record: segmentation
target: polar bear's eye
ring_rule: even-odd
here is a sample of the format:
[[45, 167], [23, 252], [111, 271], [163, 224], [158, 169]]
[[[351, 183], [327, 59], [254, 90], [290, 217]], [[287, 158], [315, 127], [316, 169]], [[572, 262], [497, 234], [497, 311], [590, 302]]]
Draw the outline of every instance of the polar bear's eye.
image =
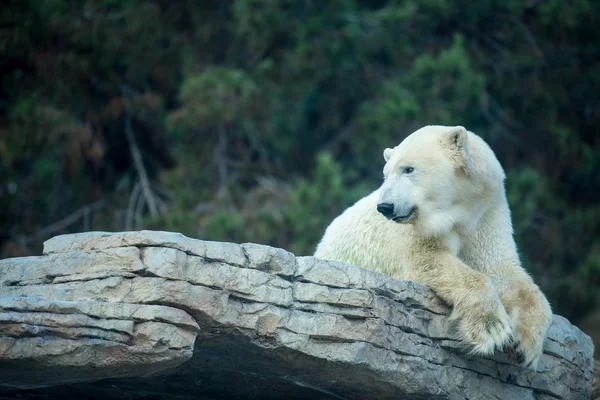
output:
[[403, 172], [407, 174], [409, 174], [413, 172], [414, 170], [414, 168], [412, 167], [405, 167]]

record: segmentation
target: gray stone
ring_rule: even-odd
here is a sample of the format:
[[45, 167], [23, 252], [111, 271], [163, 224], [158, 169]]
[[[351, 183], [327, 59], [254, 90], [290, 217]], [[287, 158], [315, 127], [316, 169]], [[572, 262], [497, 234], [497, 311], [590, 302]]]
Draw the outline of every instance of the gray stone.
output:
[[293, 276], [296, 270], [296, 258], [293, 254], [281, 249], [275, 248], [268, 246], [251, 243], [244, 243], [241, 246], [248, 259], [248, 267], [266, 271], [287, 277]]
[[370, 291], [359, 289], [340, 289], [308, 283], [297, 282], [294, 286], [294, 298], [298, 301], [316, 303], [322, 303], [355, 307], [362, 307], [371, 308], [374, 300], [374, 296]]
[[[189, 256], [178, 250], [165, 248], [151, 247], [142, 249], [142, 255], [147, 271], [155, 275], [169, 279], [182, 280], [207, 287], [217, 288], [252, 301], [269, 302], [285, 306], [289, 306], [292, 302], [291, 283], [275, 275], [265, 272], [252, 269], [241, 268], [221, 261], [211, 261], [203, 257]], [[218, 255], [221, 252], [213, 252]]]
[[73, 397], [124, 399], [146, 398], [185, 399], [199, 398], [330, 399], [468, 399], [588, 399], [591, 392], [593, 347], [590, 338], [562, 317], [555, 315], [537, 372], [513, 364], [505, 353], [490, 358], [470, 357], [457, 339], [448, 317], [450, 310], [431, 290], [413, 282], [399, 280], [360, 267], [306, 257], [296, 257], [285, 250], [249, 243], [243, 245], [195, 240], [176, 233], [143, 231], [114, 233], [94, 232], [56, 237], [44, 243], [44, 256], [0, 260], [0, 398], [62, 399], [65, 384]]
[[59, 281], [67, 279], [76, 280], [82, 274], [86, 276], [97, 274], [104, 276], [119, 275], [125, 272], [141, 272], [144, 268], [139, 256], [139, 249], [135, 247], [124, 247], [89, 251], [69, 251], [59, 255], [52, 255], [40, 257], [28, 257], [0, 260], [0, 285], [5, 286], [32, 285], [43, 283], [53, 283], [55, 279]]
[[170, 307], [119, 303], [105, 303], [90, 301], [67, 302], [29, 297], [6, 297], [0, 298], [0, 381], [3, 388], [28, 389], [70, 383], [92, 381], [108, 377], [127, 377], [142, 376], [177, 367], [192, 357], [195, 339], [199, 330], [197, 323], [181, 310]]

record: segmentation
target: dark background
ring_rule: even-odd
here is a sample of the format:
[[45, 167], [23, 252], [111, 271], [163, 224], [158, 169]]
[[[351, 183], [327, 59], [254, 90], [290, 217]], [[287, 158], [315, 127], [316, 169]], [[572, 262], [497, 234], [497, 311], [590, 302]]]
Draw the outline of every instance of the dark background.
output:
[[181, 232], [195, 238], [240, 242], [249, 241], [283, 247], [299, 255], [310, 255], [328, 223], [346, 207], [381, 184], [382, 148], [396, 145], [408, 134], [426, 124], [463, 125], [490, 143], [507, 172], [507, 190], [522, 261], [549, 298], [555, 310], [591, 332], [600, 325], [598, 313], [600, 280], [600, 16], [600, 1], [506, 1], [426, 0], [422, 1], [296, 0], [175, 1], [165, 0], [4, 0], [0, 9], [0, 258], [40, 254], [42, 241], [60, 233], [99, 230], [158, 229]]

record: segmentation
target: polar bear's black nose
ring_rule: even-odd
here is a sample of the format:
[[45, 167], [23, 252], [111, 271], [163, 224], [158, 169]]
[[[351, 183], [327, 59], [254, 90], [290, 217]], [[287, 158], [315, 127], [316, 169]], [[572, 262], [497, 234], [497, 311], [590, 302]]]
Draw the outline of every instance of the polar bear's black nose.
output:
[[390, 203], [379, 203], [377, 206], [377, 211], [387, 218], [393, 217], [392, 216], [394, 212], [394, 205]]

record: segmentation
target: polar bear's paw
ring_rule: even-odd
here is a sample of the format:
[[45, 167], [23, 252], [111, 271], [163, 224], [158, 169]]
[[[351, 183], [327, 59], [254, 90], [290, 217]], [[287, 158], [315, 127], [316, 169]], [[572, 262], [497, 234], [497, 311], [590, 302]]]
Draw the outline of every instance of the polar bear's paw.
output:
[[512, 323], [514, 327], [514, 342], [509, 350], [509, 355], [512, 361], [524, 366], [535, 370], [540, 359], [543, 353], [543, 348], [547, 333], [552, 321], [552, 311], [549, 303], [537, 287], [529, 285], [517, 286], [517, 305], [512, 307], [510, 315]]
[[544, 337], [539, 337], [537, 338], [529, 338], [525, 340], [515, 338], [514, 343], [509, 350], [509, 356], [511, 360], [525, 367], [530, 368], [535, 370], [543, 351], [543, 345]]
[[543, 353], [543, 347], [549, 325], [551, 321], [551, 313], [546, 313], [550, 315], [544, 315], [544, 313], [540, 312], [537, 319], [529, 319], [525, 321], [520, 321], [519, 327], [514, 332], [515, 339], [513, 344], [509, 350], [511, 360], [527, 368], [536, 369], [539, 361]]
[[498, 301], [491, 307], [485, 307], [480, 304], [473, 307], [462, 317], [460, 325], [461, 332], [464, 339], [472, 348], [469, 354], [482, 356], [487, 355], [493, 355], [496, 350], [502, 351], [505, 348], [513, 343], [513, 329], [509, 318], [502, 304]]

